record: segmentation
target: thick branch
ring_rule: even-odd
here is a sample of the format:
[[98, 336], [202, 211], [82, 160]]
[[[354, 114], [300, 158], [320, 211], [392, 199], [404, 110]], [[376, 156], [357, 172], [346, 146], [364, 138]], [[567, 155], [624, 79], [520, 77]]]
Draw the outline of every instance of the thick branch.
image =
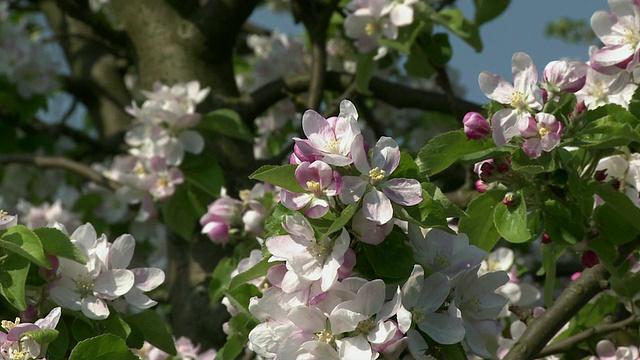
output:
[[600, 264], [584, 271], [579, 278], [569, 284], [569, 285], [555, 301], [553, 305], [531, 323], [526, 330], [504, 358], [504, 360], [533, 359], [551, 339], [562, 327], [566, 323], [585, 305], [598, 293], [607, 288], [608, 284], [609, 273], [604, 265]]
[[115, 191], [120, 185], [104, 177], [103, 175], [84, 164], [62, 157], [52, 157], [27, 154], [8, 154], [6, 155], [0, 155], [0, 164], [22, 163], [27, 164], [32, 164], [39, 167], [46, 168], [60, 168], [68, 170], [82, 176], [88, 180]]
[[581, 332], [566, 339], [550, 345], [544, 348], [545, 349], [538, 354], [539, 357], [544, 357], [568, 351], [574, 346], [583, 341], [595, 336], [603, 335], [640, 324], [640, 315], [635, 315], [626, 319], [613, 323], [600, 324]]
[[[312, 77], [308, 74], [299, 74], [276, 80], [258, 89], [248, 96], [238, 99], [220, 99], [224, 106], [234, 108], [242, 117], [245, 122], [250, 122], [277, 102], [286, 98], [293, 93], [302, 93], [308, 91]], [[426, 90], [419, 89], [373, 77], [369, 85], [369, 89], [373, 94], [372, 96], [398, 108], [413, 108], [447, 113], [451, 112], [450, 102], [446, 95]], [[335, 91], [343, 91], [356, 81], [354, 75], [332, 72], [328, 72], [326, 76], [326, 88]], [[456, 108], [461, 112], [482, 111], [481, 106], [461, 99], [456, 99]]]

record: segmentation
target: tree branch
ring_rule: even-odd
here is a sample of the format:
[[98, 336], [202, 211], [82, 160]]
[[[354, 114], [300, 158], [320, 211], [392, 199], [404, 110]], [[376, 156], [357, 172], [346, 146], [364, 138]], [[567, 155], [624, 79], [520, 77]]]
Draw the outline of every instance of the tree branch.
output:
[[[292, 93], [302, 93], [308, 91], [312, 77], [308, 74], [299, 74], [279, 79], [267, 84], [248, 95], [241, 98], [218, 98], [221, 107], [230, 107], [237, 111], [245, 122], [249, 123], [277, 102], [286, 98]], [[446, 95], [431, 91], [414, 88], [374, 77], [369, 84], [369, 89], [373, 94], [372, 96], [398, 108], [412, 108], [447, 113], [451, 113], [450, 102]], [[335, 91], [343, 91], [355, 82], [355, 76], [337, 72], [328, 72], [326, 76], [326, 88]], [[483, 111], [480, 105], [461, 99], [455, 99], [456, 107], [460, 112]]]
[[600, 324], [586, 330], [556, 343], [554, 343], [544, 348], [538, 355], [538, 357], [543, 357], [568, 351], [577, 344], [594, 336], [603, 335], [620, 330], [622, 330], [628, 327], [640, 324], [640, 315], [635, 315], [614, 323]]
[[545, 311], [541, 316], [532, 321], [520, 338], [503, 359], [506, 360], [533, 359], [559, 330], [585, 305], [598, 293], [607, 288], [610, 274], [604, 265], [600, 264], [582, 272], [579, 278], [572, 282], [568, 286], [555, 301], [552, 306]]
[[15, 163], [32, 164], [39, 167], [46, 168], [60, 168], [68, 170], [82, 176], [88, 180], [110, 189], [114, 191], [118, 189], [120, 185], [108, 179], [98, 172], [86, 165], [63, 157], [52, 157], [27, 154], [9, 154], [5, 155], [0, 155], [0, 164], [8, 164]]

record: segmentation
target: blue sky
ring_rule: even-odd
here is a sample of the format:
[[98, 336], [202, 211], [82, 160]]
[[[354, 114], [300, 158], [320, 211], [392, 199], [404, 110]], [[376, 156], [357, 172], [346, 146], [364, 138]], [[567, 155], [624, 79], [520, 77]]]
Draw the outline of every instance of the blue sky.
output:
[[[544, 67], [548, 62], [562, 58], [588, 60], [588, 50], [585, 46], [569, 45], [558, 39], [551, 39], [544, 36], [546, 24], [562, 17], [588, 20], [596, 10], [610, 10], [607, 1], [600, 0], [512, 0], [508, 9], [498, 18], [482, 26], [481, 31], [484, 47], [482, 53], [477, 53], [468, 45], [454, 36], [450, 36], [453, 52], [451, 64], [460, 71], [462, 85], [467, 89], [467, 100], [483, 103], [488, 101], [478, 88], [477, 79], [479, 72], [486, 70], [499, 74], [509, 80], [511, 79], [511, 58], [513, 53], [521, 51], [529, 54], [537, 65], [540, 75]], [[284, 32], [294, 33], [302, 31], [300, 27], [295, 27], [289, 18], [271, 16], [265, 9], [254, 14], [252, 20], [270, 28], [279, 28]], [[458, 5], [467, 16], [473, 19], [474, 9], [473, 0], [458, 0]]]

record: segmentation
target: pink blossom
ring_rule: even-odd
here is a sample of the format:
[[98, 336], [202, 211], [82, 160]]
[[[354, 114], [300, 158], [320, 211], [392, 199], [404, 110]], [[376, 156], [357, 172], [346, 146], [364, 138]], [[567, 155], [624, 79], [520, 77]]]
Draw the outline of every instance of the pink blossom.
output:
[[527, 139], [523, 144], [523, 149], [525, 153], [531, 157], [536, 158], [541, 156], [542, 151], [549, 152], [559, 145], [562, 133], [562, 123], [556, 120], [555, 116], [545, 113], [537, 113], [534, 118], [527, 116], [527, 123], [523, 122], [519, 123], [520, 134]]
[[573, 93], [579, 90], [584, 86], [586, 79], [586, 73], [589, 66], [585, 63], [581, 61], [572, 61], [561, 60], [549, 62], [543, 72], [543, 86], [549, 91], [556, 93], [562, 92]]
[[281, 202], [288, 208], [294, 210], [298, 210], [308, 205], [310, 206], [305, 210], [305, 215], [311, 218], [319, 218], [325, 215], [329, 210], [329, 206], [328, 197], [333, 197], [340, 193], [342, 186], [342, 179], [340, 175], [337, 171], [333, 171], [329, 165], [321, 161], [315, 161], [311, 163], [304, 161], [296, 169], [295, 176], [301, 187], [309, 193], [294, 193], [283, 189], [281, 193]]

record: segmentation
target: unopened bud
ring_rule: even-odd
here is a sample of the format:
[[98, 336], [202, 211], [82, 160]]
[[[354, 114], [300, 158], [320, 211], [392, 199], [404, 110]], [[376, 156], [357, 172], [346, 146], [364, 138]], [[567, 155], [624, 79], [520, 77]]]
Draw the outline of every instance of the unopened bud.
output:
[[588, 250], [583, 253], [583, 254], [581, 259], [583, 264], [586, 266], [584, 267], [590, 268], [600, 263], [598, 255], [593, 251], [592, 250]]
[[586, 110], [586, 106], [584, 102], [585, 101], [581, 101], [576, 104], [575, 111], [576, 114], [580, 114], [584, 112]]
[[506, 163], [499, 163], [498, 165], [497, 163], [497, 168], [498, 172], [502, 174], [506, 173], [509, 169], [509, 165]]
[[516, 200], [515, 194], [511, 192], [508, 192], [504, 197], [502, 201], [503, 204], [507, 206], [510, 206], [514, 204]]
[[547, 103], [548, 99], [548, 92], [545, 88], [541, 89], [541, 93], [543, 101], [543, 103]]
[[541, 238], [541, 242], [544, 244], [550, 244], [552, 241], [548, 234], [547, 233], [543, 233]]
[[617, 190], [619, 190], [620, 189], [621, 183], [619, 179], [617, 179], [613, 182], [612, 186]]
[[479, 179], [475, 182], [475, 186], [476, 190], [480, 193], [483, 193], [487, 191], [489, 189], [489, 185], [486, 184], [483, 180]]
[[604, 169], [602, 170], [596, 171], [594, 177], [595, 180], [601, 182], [605, 180], [606, 180], [607, 174], [606, 169]]
[[483, 138], [490, 133], [490, 127], [488, 122], [486, 118], [481, 114], [477, 112], [468, 112], [463, 119], [464, 131], [466, 136], [470, 139], [478, 140]]

